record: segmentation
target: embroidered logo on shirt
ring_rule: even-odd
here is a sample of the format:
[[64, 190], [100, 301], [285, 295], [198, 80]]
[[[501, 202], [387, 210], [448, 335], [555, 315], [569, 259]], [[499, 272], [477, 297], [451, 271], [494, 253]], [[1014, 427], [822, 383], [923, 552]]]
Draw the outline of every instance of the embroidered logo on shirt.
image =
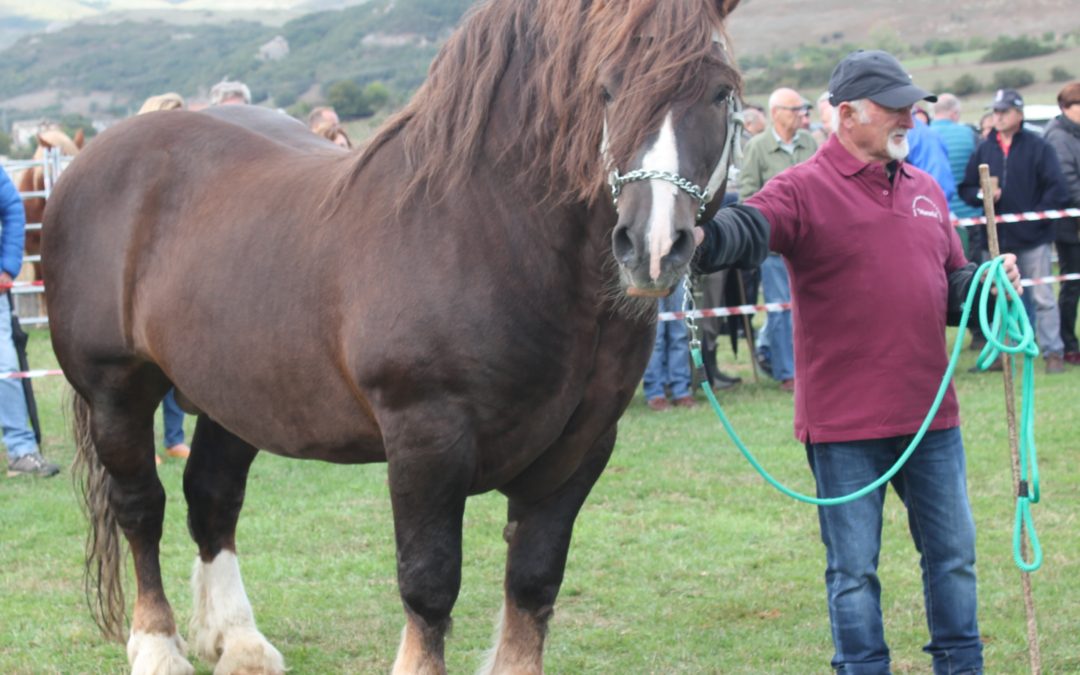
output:
[[929, 198], [923, 195], [919, 195], [913, 201], [912, 205], [913, 215], [918, 216], [935, 218], [939, 224], [943, 222], [942, 214], [935, 203]]

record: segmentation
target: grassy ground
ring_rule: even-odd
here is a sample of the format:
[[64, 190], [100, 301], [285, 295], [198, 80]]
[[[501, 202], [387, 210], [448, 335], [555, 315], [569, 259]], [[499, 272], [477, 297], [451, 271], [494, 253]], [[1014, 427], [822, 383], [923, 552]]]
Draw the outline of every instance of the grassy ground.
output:
[[[660, 414], [649, 412], [638, 398], [624, 417], [614, 458], [582, 512], [547, 647], [546, 664], [549, 673], [825, 673], [831, 653], [822, 585], [823, 556], [813, 508], [784, 498], [767, 486], [735, 451], [706, 406]], [[383, 466], [343, 467], [265, 456], [255, 461], [238, 535], [245, 579], [261, 630], [283, 652], [294, 673], [387, 673], [404, 623], [395, 584], [392, 527]], [[84, 526], [70, 482], [71, 441], [61, 412], [64, 380], [54, 377], [35, 381], [45, 419], [45, 453], [65, 466], [64, 474], [51, 480], [0, 479], [0, 673], [121, 673], [127, 668], [123, 647], [100, 639], [85, 607], [81, 584]], [[980, 604], [988, 673], [1028, 673], [1020, 577], [1010, 555], [1013, 502], [1000, 377], [960, 372], [956, 379], [963, 410], [972, 500], [979, 531]], [[1077, 442], [1080, 367], [1058, 377], [1037, 376], [1037, 433], [1044, 500], [1033, 509], [1047, 559], [1033, 580], [1045, 673], [1080, 672], [1075, 640], [1080, 617], [1080, 552]], [[501, 601], [503, 500], [495, 494], [472, 499], [466, 511], [464, 580], [447, 649], [449, 672], [471, 672], [481, 664]], [[919, 649], [926, 640], [918, 566], [900, 503], [889, 496], [881, 568], [888, 633], [897, 673], [929, 673], [929, 659]], [[748, 381], [721, 399], [739, 432], [774, 474], [805, 492], [812, 489], [802, 449], [791, 437], [791, 398], [771, 384], [753, 384], [746, 361], [731, 366]], [[170, 497], [161, 556], [165, 585], [183, 627], [192, 603], [187, 585], [194, 552], [184, 524], [180, 461], [170, 460], [159, 471]], [[46, 333], [34, 332], [32, 362], [37, 369], [54, 364]], [[974, 354], [965, 351], [962, 367], [971, 365]]]

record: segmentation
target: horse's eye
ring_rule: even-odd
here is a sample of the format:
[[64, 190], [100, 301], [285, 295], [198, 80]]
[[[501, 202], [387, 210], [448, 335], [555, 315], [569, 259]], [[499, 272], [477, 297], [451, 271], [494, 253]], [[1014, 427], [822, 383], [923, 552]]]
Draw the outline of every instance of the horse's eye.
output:
[[605, 105], [611, 103], [613, 99], [612, 95], [609, 91], [606, 86], [601, 86], [601, 97]]
[[713, 100], [714, 105], [721, 105], [725, 104], [728, 100], [731, 94], [731, 89], [722, 89], [717, 92]]

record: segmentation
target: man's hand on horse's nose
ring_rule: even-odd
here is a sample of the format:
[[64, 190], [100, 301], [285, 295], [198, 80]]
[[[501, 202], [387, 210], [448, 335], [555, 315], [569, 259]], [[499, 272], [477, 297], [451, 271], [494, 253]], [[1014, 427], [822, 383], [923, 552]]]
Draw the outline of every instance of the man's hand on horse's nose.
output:
[[693, 232], [695, 247], [700, 245], [704, 241], [705, 237], [705, 233], [702, 227], [698, 226], [695, 226]]

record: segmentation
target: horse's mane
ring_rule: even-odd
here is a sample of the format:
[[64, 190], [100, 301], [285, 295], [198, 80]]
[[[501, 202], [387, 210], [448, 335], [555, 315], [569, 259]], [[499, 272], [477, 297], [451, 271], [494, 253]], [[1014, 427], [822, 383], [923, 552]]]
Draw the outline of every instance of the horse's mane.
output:
[[[619, 66], [624, 85], [607, 112], [619, 122], [608, 141], [614, 165], [624, 167], [649, 134], [659, 128], [665, 109], [656, 102], [674, 102], [701, 97], [704, 83], [699, 73], [708, 64], [725, 66], [735, 87], [740, 79], [732, 65], [719, 61], [715, 40], [724, 34], [718, 0], [488, 0], [473, 9], [433, 62], [427, 80], [406, 107], [385, 122], [358, 157], [345, 183], [350, 183], [390, 139], [401, 136], [408, 162], [405, 188], [398, 196], [402, 202], [422, 190], [437, 198], [455, 191], [481, 159], [514, 157], [520, 160], [516, 178], [531, 186], [542, 186], [541, 196], [562, 203], [578, 200], [593, 201], [603, 192], [605, 172], [600, 152], [606, 110], [597, 79], [605, 63]], [[496, 102], [510, 101], [505, 119], [521, 121], [500, 138], [492, 131]]]

